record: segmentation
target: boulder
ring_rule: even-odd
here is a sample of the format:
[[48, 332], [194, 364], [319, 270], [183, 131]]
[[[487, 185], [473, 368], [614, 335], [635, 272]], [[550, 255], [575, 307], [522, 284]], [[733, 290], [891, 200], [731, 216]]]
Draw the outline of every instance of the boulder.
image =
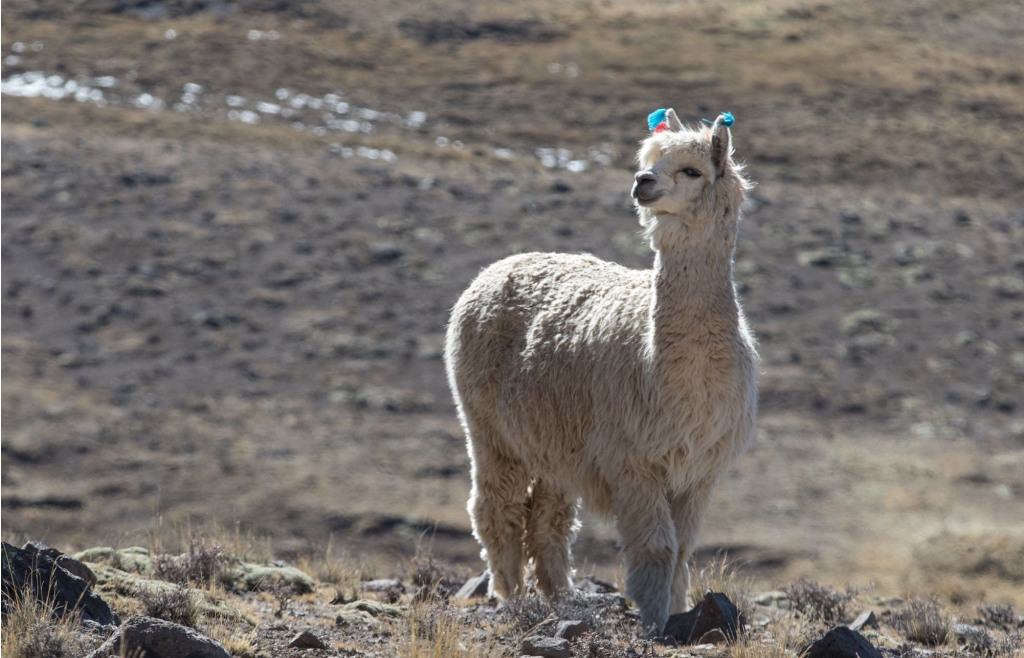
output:
[[58, 566], [86, 581], [90, 588], [96, 585], [96, 577], [86, 564], [40, 542], [34, 541], [29, 541], [21, 548], [32, 553], [37, 553], [42, 554], [54, 560]]
[[83, 622], [93, 622], [102, 627], [117, 626], [121, 621], [105, 601], [90, 589], [87, 581], [59, 565], [52, 555], [62, 556], [60, 552], [44, 546], [42, 551], [39, 544], [26, 549], [20, 549], [4, 542], [2, 546], [2, 574], [3, 616], [6, 617], [8, 602], [20, 599], [29, 592], [37, 599], [52, 602], [54, 614], [61, 618], [73, 611], [77, 613]]
[[881, 658], [880, 652], [865, 638], [859, 633], [845, 626], [837, 626], [809, 646], [803, 654], [803, 658]]
[[193, 629], [156, 618], [140, 616], [129, 617], [121, 626], [119, 630], [98, 648], [88, 658], [107, 658], [111, 656], [125, 656], [144, 655], [148, 658], [231, 658], [231, 654], [223, 645]]
[[664, 636], [673, 638], [681, 644], [695, 644], [711, 631], [717, 629], [730, 641], [735, 640], [742, 628], [742, 622], [737, 608], [724, 594], [711, 592], [709, 589], [704, 598], [692, 609], [685, 613], [678, 613], [670, 616], [664, 630]]

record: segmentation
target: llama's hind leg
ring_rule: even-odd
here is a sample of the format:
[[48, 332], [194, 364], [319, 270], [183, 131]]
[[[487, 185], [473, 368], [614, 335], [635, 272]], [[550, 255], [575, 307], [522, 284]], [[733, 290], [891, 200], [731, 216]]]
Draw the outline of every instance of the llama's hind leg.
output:
[[570, 546], [578, 529], [577, 515], [578, 505], [571, 495], [548, 480], [538, 479], [533, 486], [529, 502], [529, 513], [526, 531], [526, 547], [527, 557], [533, 560], [537, 588], [551, 599], [572, 591]]
[[510, 598], [524, 591], [523, 571], [524, 567], [523, 542], [527, 510], [526, 500], [530, 477], [521, 461], [501, 450], [500, 436], [480, 425], [470, 430], [472, 488], [468, 506], [475, 536], [484, 548], [481, 556], [487, 561], [491, 574], [490, 592], [504, 598]]
[[648, 482], [623, 488], [616, 492], [614, 505], [618, 528], [622, 539], [626, 570], [626, 593], [638, 607], [644, 631], [650, 638], [662, 633], [669, 614], [672, 582], [677, 560], [678, 545], [668, 503], [657, 482]]

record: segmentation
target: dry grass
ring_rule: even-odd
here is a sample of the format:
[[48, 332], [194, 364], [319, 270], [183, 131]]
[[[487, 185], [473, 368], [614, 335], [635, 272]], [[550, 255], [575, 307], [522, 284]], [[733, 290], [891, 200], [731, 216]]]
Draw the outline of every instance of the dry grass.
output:
[[79, 658], [100, 643], [87, 635], [76, 615], [70, 614], [61, 616], [52, 601], [42, 600], [30, 593], [10, 601], [5, 601], [5, 616], [3, 627], [2, 658]]
[[952, 616], [940, 600], [934, 598], [916, 598], [909, 601], [899, 610], [890, 616], [889, 623], [903, 634], [906, 639], [929, 646], [937, 646], [945, 644], [950, 634], [952, 623]]
[[730, 562], [727, 554], [720, 554], [699, 570], [691, 569], [691, 582], [690, 593], [691, 603], [695, 605], [704, 598], [707, 591], [711, 591], [724, 594], [737, 606], [743, 620], [751, 620], [753, 609], [753, 603], [749, 598], [752, 582], [750, 578], [741, 575], [738, 563]]
[[441, 605], [422, 604], [411, 606], [408, 618], [398, 621], [393, 628], [393, 633], [398, 636], [397, 654], [403, 658], [445, 658], [449, 657], [470, 658], [483, 658], [500, 654], [501, 650], [498, 640], [502, 633], [500, 628], [482, 628], [478, 621], [456, 609]]
[[[525, 596], [496, 605], [478, 601], [466, 606], [456, 606], [447, 594], [463, 575], [423, 547], [397, 571], [407, 591], [392, 605], [358, 597], [387, 597], [389, 593], [368, 593], [359, 588], [366, 575], [349, 556], [337, 557], [333, 548], [303, 558], [302, 565], [321, 576], [316, 591], [300, 596], [286, 587], [258, 592], [229, 592], [215, 574], [218, 561], [235, 559], [224, 547], [229, 537], [210, 539], [196, 535], [187, 539], [187, 552], [167, 560], [160, 573], [179, 581], [172, 586], [140, 588], [132, 595], [112, 600], [119, 614], [146, 614], [193, 627], [223, 644], [233, 655], [248, 658], [268, 658], [279, 653], [298, 631], [314, 628], [329, 646], [353, 656], [384, 652], [404, 658], [478, 657], [515, 654], [529, 635], [552, 636], [560, 620], [582, 620], [593, 630], [572, 641], [573, 655], [594, 658], [622, 658], [691, 655], [641, 639], [637, 619], [617, 596], [582, 595], [551, 604], [537, 596]], [[797, 656], [831, 625], [842, 622], [853, 605], [867, 605], [849, 588], [841, 592], [805, 579], [784, 588], [794, 606], [790, 611], [755, 605], [748, 580], [735, 564], [722, 557], [693, 572], [693, 592], [702, 594], [709, 589], [726, 594], [739, 607], [746, 620], [746, 631], [732, 644], [718, 648], [714, 655], [735, 658], [785, 658]], [[881, 617], [883, 628], [870, 638], [874, 645], [906, 658], [927, 654], [994, 657], [1020, 655], [1022, 644], [1018, 619], [1012, 607], [995, 605], [977, 608], [977, 617], [969, 620], [982, 634], [969, 637], [953, 634], [953, 619], [964, 620], [963, 611], [938, 598], [918, 598]], [[34, 600], [16, 601], [4, 626], [3, 658], [83, 655], [99, 643], [73, 616], [57, 620], [52, 605]], [[335, 621], [346, 599], [330, 600], [339, 589], [347, 590], [363, 612], [363, 621]], [[220, 599], [244, 613], [244, 617], [224, 617], [198, 605], [198, 594]]]
[[841, 623], [847, 619], [847, 607], [856, 595], [857, 591], [848, 586], [845, 591], [840, 592], [829, 587], [807, 579], [801, 578], [794, 583], [782, 588], [796, 609], [810, 620], [819, 620], [829, 624]]

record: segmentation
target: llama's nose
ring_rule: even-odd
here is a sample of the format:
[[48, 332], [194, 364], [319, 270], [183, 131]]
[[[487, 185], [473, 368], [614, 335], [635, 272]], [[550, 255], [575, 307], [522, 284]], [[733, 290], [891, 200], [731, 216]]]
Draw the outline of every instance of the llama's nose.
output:
[[652, 195], [650, 188], [655, 184], [656, 178], [653, 173], [648, 170], [639, 172], [635, 176], [635, 181], [631, 191], [631, 195], [634, 199], [638, 199], [642, 200]]

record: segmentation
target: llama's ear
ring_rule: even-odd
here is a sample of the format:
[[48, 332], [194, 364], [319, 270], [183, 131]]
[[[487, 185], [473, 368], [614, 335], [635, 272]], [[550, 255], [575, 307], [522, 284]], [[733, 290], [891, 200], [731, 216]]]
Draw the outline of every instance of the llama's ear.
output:
[[712, 161], [718, 176], [722, 176], [725, 173], [731, 153], [731, 135], [728, 127], [717, 121], [713, 125], [711, 136], [712, 152]]
[[674, 110], [670, 108], [666, 112], [665, 120], [669, 129], [673, 131], [679, 131], [683, 129], [683, 125]]

